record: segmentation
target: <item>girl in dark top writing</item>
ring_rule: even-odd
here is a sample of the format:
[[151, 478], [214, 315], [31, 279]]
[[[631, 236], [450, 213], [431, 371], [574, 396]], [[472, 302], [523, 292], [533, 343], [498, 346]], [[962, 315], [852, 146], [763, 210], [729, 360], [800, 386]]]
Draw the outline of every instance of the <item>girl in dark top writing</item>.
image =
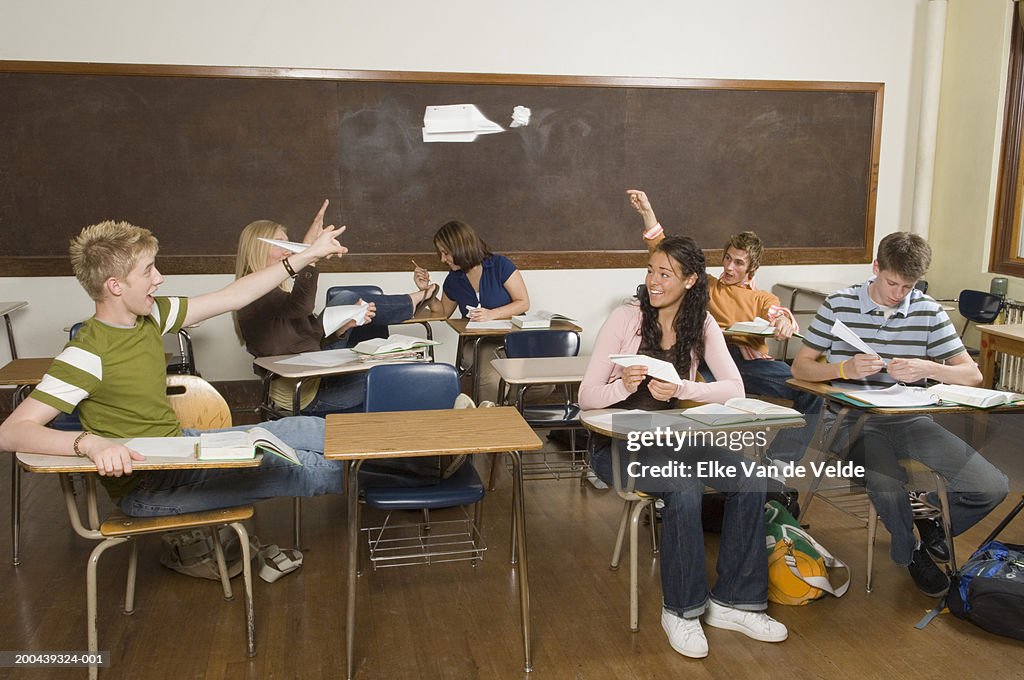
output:
[[[434, 234], [433, 243], [440, 259], [450, 270], [442, 285], [442, 294], [439, 300], [430, 299], [427, 303], [431, 310], [449, 317], [458, 307], [462, 317], [479, 322], [507, 319], [528, 311], [530, 304], [527, 288], [522, 276], [513, 263], [505, 256], [492, 253], [470, 225], [460, 221], [448, 221]], [[490, 363], [495, 348], [501, 344], [501, 338], [484, 338], [480, 347], [480, 399], [494, 400], [497, 392], [498, 377]], [[430, 272], [418, 266], [414, 273], [414, 280], [420, 291], [430, 291]], [[463, 351], [463, 366], [472, 362], [472, 348], [467, 344]]]

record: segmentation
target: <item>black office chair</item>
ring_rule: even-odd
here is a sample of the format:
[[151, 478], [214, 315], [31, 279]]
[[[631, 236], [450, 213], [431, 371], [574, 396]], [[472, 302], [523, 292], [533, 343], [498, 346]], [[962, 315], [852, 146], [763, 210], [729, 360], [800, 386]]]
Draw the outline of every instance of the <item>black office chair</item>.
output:
[[[484, 487], [471, 461], [467, 457], [453, 473], [430, 486], [408, 487], [369, 486], [361, 491], [365, 505], [387, 512], [382, 526], [365, 528], [373, 568], [469, 560], [475, 565], [486, 549], [480, 533]], [[458, 376], [454, 366], [442, 363], [375, 365], [367, 374], [365, 412], [388, 412], [453, 408], [459, 392]], [[463, 507], [464, 519], [430, 522], [429, 510]], [[422, 510], [425, 522], [406, 524], [390, 522], [392, 513], [401, 510]], [[464, 511], [470, 504], [475, 507], [474, 518]]]
[[[987, 292], [965, 289], [960, 292], [957, 300], [959, 313], [965, 321], [960, 333], [961, 340], [971, 322], [978, 324], [989, 324], [994, 322], [1005, 305], [1005, 298]], [[978, 356], [981, 350], [977, 348], [967, 348], [971, 356]]]
[[[349, 305], [355, 304], [366, 295], [382, 295], [383, 291], [380, 287], [373, 285], [353, 285], [349, 286], [333, 286], [328, 289], [326, 295], [326, 306]], [[370, 324], [351, 329], [343, 339], [336, 340], [330, 344], [330, 349], [338, 349], [351, 347], [363, 341], [376, 338], [386, 338], [390, 335], [387, 326]]]

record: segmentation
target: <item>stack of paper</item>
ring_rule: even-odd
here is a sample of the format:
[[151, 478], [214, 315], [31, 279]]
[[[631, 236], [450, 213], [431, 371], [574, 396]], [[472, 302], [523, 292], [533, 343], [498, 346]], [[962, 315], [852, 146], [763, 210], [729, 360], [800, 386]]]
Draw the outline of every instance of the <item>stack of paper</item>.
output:
[[478, 135], [505, 132], [501, 126], [487, 119], [474, 104], [457, 104], [456, 105], [426, 106], [422, 131], [423, 142], [474, 142]]

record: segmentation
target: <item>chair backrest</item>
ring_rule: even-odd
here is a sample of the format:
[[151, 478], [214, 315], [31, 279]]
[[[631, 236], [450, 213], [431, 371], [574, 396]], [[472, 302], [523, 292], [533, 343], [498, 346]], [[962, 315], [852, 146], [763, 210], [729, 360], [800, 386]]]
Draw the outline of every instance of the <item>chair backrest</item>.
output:
[[229, 405], [216, 389], [202, 378], [192, 375], [167, 375], [166, 379], [168, 400], [177, 417], [181, 427], [203, 430], [229, 427], [233, 424]]
[[458, 375], [454, 366], [443, 363], [411, 363], [374, 366], [367, 374], [366, 391], [364, 406], [366, 412], [382, 412], [445, 409], [452, 408], [460, 391]]
[[966, 320], [960, 335], [962, 336], [971, 322], [986, 324], [994, 322], [1006, 302], [1002, 297], [986, 292], [974, 290], [962, 290], [958, 297], [958, 310], [961, 316]]
[[[383, 295], [382, 289], [374, 285], [353, 285], [351, 286], [333, 286], [328, 288], [326, 296], [326, 306], [348, 305], [353, 304], [367, 295]], [[376, 338], [386, 338], [390, 335], [387, 326], [371, 324], [354, 328], [349, 332], [344, 342], [332, 343], [331, 348], [338, 348], [351, 347], [363, 341]]]
[[914, 288], [922, 292], [923, 293], [927, 294], [929, 286], [928, 281], [924, 279], [920, 279], [915, 283]]
[[580, 348], [580, 337], [577, 332], [566, 330], [532, 330], [528, 331], [520, 331], [507, 334], [504, 339], [505, 354], [509, 358], [564, 357], [577, 356]]

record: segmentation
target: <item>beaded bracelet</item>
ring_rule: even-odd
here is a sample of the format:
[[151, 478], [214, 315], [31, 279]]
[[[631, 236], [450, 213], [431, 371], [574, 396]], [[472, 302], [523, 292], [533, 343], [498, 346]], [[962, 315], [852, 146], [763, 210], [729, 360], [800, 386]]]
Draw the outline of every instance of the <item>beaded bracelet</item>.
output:
[[82, 431], [76, 438], [73, 443], [73, 450], [76, 456], [87, 458], [89, 457], [86, 454], [80, 450], [79, 445], [82, 440], [90, 433], [86, 431]]

